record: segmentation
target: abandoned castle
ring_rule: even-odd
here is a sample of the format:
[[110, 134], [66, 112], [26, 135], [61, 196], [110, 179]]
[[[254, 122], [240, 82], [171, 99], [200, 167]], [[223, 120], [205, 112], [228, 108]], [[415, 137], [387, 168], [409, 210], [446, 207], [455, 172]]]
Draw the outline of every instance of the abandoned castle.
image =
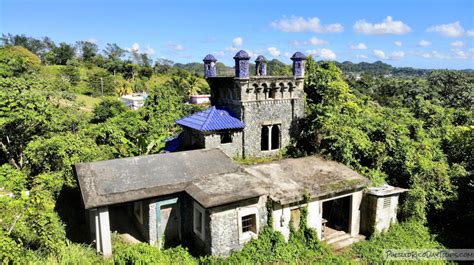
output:
[[[211, 89], [211, 108], [182, 118], [176, 121], [184, 129], [169, 147], [174, 152], [79, 164], [75, 165], [75, 173], [78, 179], [84, 204], [90, 223], [91, 236], [100, 252], [107, 256], [112, 254], [111, 231], [124, 232], [139, 240], [158, 246], [184, 244], [197, 253], [227, 256], [231, 251], [241, 249], [246, 242], [256, 237], [267, 222], [268, 215], [272, 217], [274, 229], [282, 233], [288, 239], [292, 222], [297, 228], [302, 205], [308, 207], [308, 226], [316, 229], [319, 239], [343, 247], [362, 238], [366, 234], [386, 229], [395, 221], [399, 195], [406, 190], [389, 186], [369, 188], [369, 180], [342, 164], [313, 156], [293, 159], [288, 159], [247, 166], [238, 165], [231, 157], [254, 157], [273, 156], [290, 143], [292, 132], [297, 129], [297, 119], [304, 116], [304, 65], [306, 57], [298, 51], [293, 56], [293, 76], [266, 76], [266, 60], [262, 55], [256, 58], [256, 76], [249, 76], [249, 55], [244, 51], [239, 51], [235, 56], [235, 77], [218, 77], [216, 70], [216, 59], [210, 54], [204, 58], [204, 72]], [[303, 198], [308, 192], [311, 199], [306, 203]], [[271, 201], [271, 207], [265, 207]]]

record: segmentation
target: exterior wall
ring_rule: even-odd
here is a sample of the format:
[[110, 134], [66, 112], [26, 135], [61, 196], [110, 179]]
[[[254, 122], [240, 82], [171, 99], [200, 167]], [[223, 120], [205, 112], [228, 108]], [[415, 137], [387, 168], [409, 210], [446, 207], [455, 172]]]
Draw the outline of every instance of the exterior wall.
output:
[[141, 214], [142, 218], [141, 222], [135, 213], [135, 209], [134, 206], [135, 202], [131, 202], [128, 207], [130, 210], [129, 212], [137, 230], [138, 230], [143, 238], [151, 244], [155, 243], [152, 239], [152, 235], [153, 231], [150, 230], [151, 226], [150, 222], [154, 221], [154, 219], [152, 215], [151, 214], [151, 209], [154, 205], [154, 203], [150, 200], [144, 200], [140, 201], [137, 201], [142, 204]]
[[[325, 199], [312, 201], [307, 204], [308, 208], [308, 227], [314, 228], [317, 232], [319, 239], [322, 239], [322, 202], [338, 199], [344, 197], [351, 196], [350, 219], [350, 226], [349, 228], [351, 236], [355, 236], [359, 234], [360, 216], [361, 205], [363, 192], [361, 191], [351, 193]], [[294, 205], [295, 206], [275, 204], [272, 215], [273, 219], [273, 224], [276, 231], [280, 231], [287, 241], [289, 239], [290, 229], [289, 225], [291, 217], [291, 210], [297, 208], [304, 206], [304, 204]]]
[[[181, 195], [176, 195], [172, 196], [169, 196], [157, 198], [149, 201], [147, 214], [148, 218], [148, 222], [143, 224], [144, 228], [142, 230], [148, 234], [147, 237], [150, 244], [160, 246], [161, 248], [163, 235], [161, 231], [162, 230], [161, 223], [161, 216], [160, 218], [161, 210], [161, 206], [176, 203], [181, 204]], [[181, 222], [181, 231], [183, 226], [183, 222]], [[182, 213], [182, 208], [180, 207], [181, 215]]]
[[[297, 205], [293, 206], [275, 204], [273, 210], [272, 216], [273, 220], [273, 225], [275, 230], [281, 232], [286, 240], [289, 240], [290, 230], [291, 210], [304, 206], [304, 204]], [[321, 240], [321, 221], [322, 217], [321, 207], [321, 201], [312, 201], [307, 204], [308, 210], [308, 216], [307, 220], [308, 224], [308, 227], [313, 228], [317, 231], [319, 237]]]
[[[396, 222], [397, 208], [398, 206], [399, 194], [389, 195], [391, 196], [380, 197], [372, 195], [365, 195], [364, 200], [362, 214], [361, 231], [366, 234], [379, 233], [389, 228], [391, 224]], [[390, 207], [384, 207], [384, 200], [386, 199], [390, 201]]]
[[211, 250], [209, 254], [223, 256], [229, 255], [232, 250], [241, 250], [245, 243], [249, 241], [252, 237], [247, 237], [241, 233], [241, 220], [240, 218], [248, 213], [256, 213], [257, 233], [263, 228], [267, 221], [266, 200], [266, 196], [260, 196], [262, 197], [247, 200], [223, 206], [208, 209], [209, 215], [209, 226], [210, 230], [209, 239], [211, 242]]
[[280, 149], [289, 144], [292, 133], [297, 131], [298, 118], [304, 117], [304, 93], [303, 88], [304, 78], [292, 77], [275, 77], [261, 76], [259, 77], [241, 78], [225, 77], [208, 78], [207, 80], [211, 88], [211, 104], [217, 106], [224, 107], [230, 110], [235, 116], [243, 121], [246, 125], [243, 134], [243, 157], [252, 157], [271, 156], [277, 154], [279, 150], [261, 151], [261, 129], [263, 125], [280, 124]]
[[232, 134], [232, 143], [228, 143], [222, 144], [220, 134], [217, 133], [213, 134], [206, 135], [204, 136], [205, 142], [205, 148], [219, 148], [230, 157], [241, 157], [242, 155], [242, 145], [243, 147], [242, 132], [240, 131], [233, 131]]

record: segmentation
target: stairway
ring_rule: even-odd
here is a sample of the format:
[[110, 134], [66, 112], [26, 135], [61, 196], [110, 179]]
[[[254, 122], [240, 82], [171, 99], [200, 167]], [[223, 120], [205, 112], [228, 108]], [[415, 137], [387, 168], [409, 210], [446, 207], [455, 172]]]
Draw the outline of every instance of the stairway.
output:
[[354, 237], [351, 237], [351, 235], [343, 231], [336, 230], [328, 227], [326, 227], [325, 236], [326, 237], [322, 240], [330, 246], [333, 251], [337, 251], [345, 248], [357, 242], [365, 239], [365, 236], [361, 235], [358, 235]]

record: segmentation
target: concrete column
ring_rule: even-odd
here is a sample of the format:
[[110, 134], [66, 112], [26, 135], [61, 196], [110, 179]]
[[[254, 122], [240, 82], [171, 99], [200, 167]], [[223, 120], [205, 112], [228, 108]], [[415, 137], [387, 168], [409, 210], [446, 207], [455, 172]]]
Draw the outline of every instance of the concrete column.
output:
[[350, 218], [350, 235], [352, 236], [356, 236], [359, 234], [360, 230], [360, 214], [362, 198], [362, 191], [358, 191], [358, 192], [353, 193], [351, 197]]
[[273, 125], [269, 125], [271, 126], [268, 126], [268, 150], [272, 150], [272, 133]]
[[96, 248], [97, 252], [101, 252], [106, 258], [112, 256], [112, 249], [110, 228], [108, 208], [106, 207], [101, 207], [94, 209], [90, 210], [91, 234], [95, 236], [96, 242]]

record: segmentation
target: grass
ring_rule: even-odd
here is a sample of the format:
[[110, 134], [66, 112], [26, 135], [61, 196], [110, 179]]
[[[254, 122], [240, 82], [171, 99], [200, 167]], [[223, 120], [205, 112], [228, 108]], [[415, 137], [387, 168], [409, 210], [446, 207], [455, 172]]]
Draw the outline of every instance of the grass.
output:
[[80, 94], [76, 94], [76, 103], [81, 104], [81, 103], [84, 104], [83, 110], [91, 112], [94, 108], [96, 105], [100, 103], [102, 99], [85, 95]]

